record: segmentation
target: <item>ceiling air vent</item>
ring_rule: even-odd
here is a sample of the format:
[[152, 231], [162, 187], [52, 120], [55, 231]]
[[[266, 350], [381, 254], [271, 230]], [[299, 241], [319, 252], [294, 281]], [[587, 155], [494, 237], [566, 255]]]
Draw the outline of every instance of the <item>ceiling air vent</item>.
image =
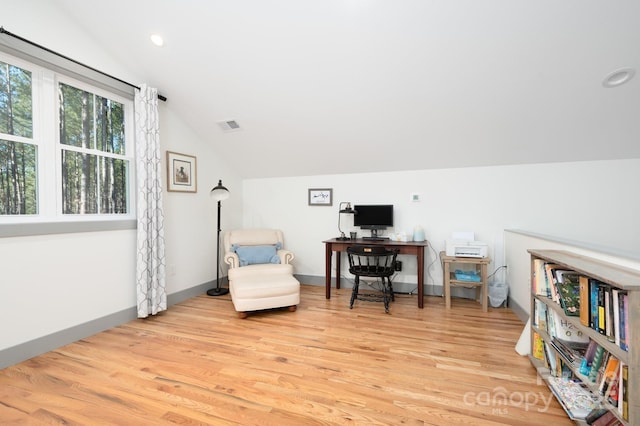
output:
[[218, 124], [223, 131], [228, 132], [240, 130], [240, 125], [234, 120], [225, 120], [227, 121], [222, 121], [218, 122]]

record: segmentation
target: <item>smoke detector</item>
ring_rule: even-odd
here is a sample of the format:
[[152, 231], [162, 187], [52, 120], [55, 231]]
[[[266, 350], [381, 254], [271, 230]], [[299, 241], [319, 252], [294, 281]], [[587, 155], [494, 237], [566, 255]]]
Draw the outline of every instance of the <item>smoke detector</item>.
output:
[[228, 132], [241, 130], [240, 126], [237, 122], [236, 120], [224, 120], [226, 121], [221, 121], [217, 123], [223, 131]]

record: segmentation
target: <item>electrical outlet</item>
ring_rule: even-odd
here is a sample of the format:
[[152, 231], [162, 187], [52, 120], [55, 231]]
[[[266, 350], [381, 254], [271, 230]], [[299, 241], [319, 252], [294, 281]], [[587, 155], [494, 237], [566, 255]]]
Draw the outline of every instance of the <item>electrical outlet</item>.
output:
[[402, 271], [402, 261], [396, 261], [394, 267], [395, 271]]
[[413, 202], [419, 202], [420, 200], [420, 194], [418, 193], [411, 193], [410, 196], [410, 200]]

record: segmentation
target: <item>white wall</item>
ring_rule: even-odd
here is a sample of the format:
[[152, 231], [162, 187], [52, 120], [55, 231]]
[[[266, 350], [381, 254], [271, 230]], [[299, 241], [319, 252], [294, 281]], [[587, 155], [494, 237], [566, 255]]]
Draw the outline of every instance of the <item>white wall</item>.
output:
[[[26, 237], [0, 238], [1, 275], [0, 280], [0, 351], [116, 313], [135, 307], [135, 230], [125, 230]], [[169, 98], [167, 103], [160, 102], [160, 135], [162, 151], [168, 150], [197, 156], [198, 193], [164, 193], [166, 256], [168, 267], [167, 292], [171, 294], [213, 281], [215, 277], [215, 238], [216, 216], [215, 206], [208, 194], [221, 178], [233, 195], [224, 205], [222, 228], [241, 226], [240, 214], [242, 201], [241, 181], [212, 150], [209, 143], [198, 138], [172, 111], [171, 96], [165, 93]], [[49, 2], [38, 1], [34, 10], [32, 1], [12, 2], [11, 7], [3, 9], [3, 25], [7, 30], [127, 81], [139, 84], [146, 79], [127, 72], [121, 64], [116, 64], [95, 44]]]
[[[444, 249], [444, 242], [454, 230], [474, 230], [477, 240], [488, 242], [493, 260], [490, 271], [505, 263], [503, 229], [523, 229], [589, 243], [640, 259], [640, 221], [640, 198], [630, 195], [631, 184], [640, 180], [640, 160], [623, 160], [492, 167], [342, 175], [311, 176], [292, 178], [250, 179], [244, 181], [244, 197], [243, 214], [245, 227], [271, 226], [283, 229], [288, 247], [296, 253], [296, 274], [324, 276], [324, 251], [323, 240], [337, 236], [338, 203], [345, 200], [354, 203], [392, 203], [395, 207], [395, 230], [411, 233], [415, 225], [422, 225], [433, 250], [428, 253], [427, 264], [431, 264], [425, 288], [428, 294], [433, 284], [440, 286], [442, 282], [441, 269], [438, 260], [432, 264], [436, 253]], [[334, 204], [330, 207], [307, 206], [307, 188], [333, 188]], [[395, 280], [401, 282], [417, 282], [415, 259], [406, 257], [403, 271]], [[344, 214], [342, 223], [347, 231], [351, 229], [352, 218]], [[419, 193], [422, 201], [410, 202], [410, 193]], [[501, 271], [494, 277], [498, 281], [505, 282]]]
[[518, 306], [517, 312], [523, 321], [530, 315], [531, 285], [531, 266], [530, 255], [527, 250], [534, 249], [565, 250], [625, 267], [640, 270], [640, 260], [628, 258], [616, 250], [612, 250], [593, 244], [572, 240], [565, 240], [550, 236], [516, 230], [506, 230], [505, 235], [507, 274], [507, 279], [510, 284], [510, 300]]

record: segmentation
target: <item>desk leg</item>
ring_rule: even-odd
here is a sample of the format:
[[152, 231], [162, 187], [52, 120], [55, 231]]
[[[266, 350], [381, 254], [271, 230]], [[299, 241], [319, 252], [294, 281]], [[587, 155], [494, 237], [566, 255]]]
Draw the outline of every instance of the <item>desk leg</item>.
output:
[[341, 263], [341, 253], [340, 251], [336, 251], [336, 289], [340, 289], [340, 283]]
[[332, 247], [330, 243], [326, 243], [325, 246], [325, 283], [326, 299], [330, 299], [331, 295], [331, 265], [332, 251]]
[[418, 290], [417, 288], [418, 294], [418, 306], [421, 310], [424, 306], [424, 247], [422, 246], [418, 248], [417, 261], [417, 268]]
[[482, 263], [481, 268], [482, 292], [481, 290], [482, 304], [482, 308], [483, 312], [488, 312], [488, 273], [487, 269], [488, 269], [487, 263]]
[[445, 305], [446, 309], [451, 309], [451, 297], [450, 274], [450, 262], [444, 260], [443, 265], [443, 281], [445, 297]]

